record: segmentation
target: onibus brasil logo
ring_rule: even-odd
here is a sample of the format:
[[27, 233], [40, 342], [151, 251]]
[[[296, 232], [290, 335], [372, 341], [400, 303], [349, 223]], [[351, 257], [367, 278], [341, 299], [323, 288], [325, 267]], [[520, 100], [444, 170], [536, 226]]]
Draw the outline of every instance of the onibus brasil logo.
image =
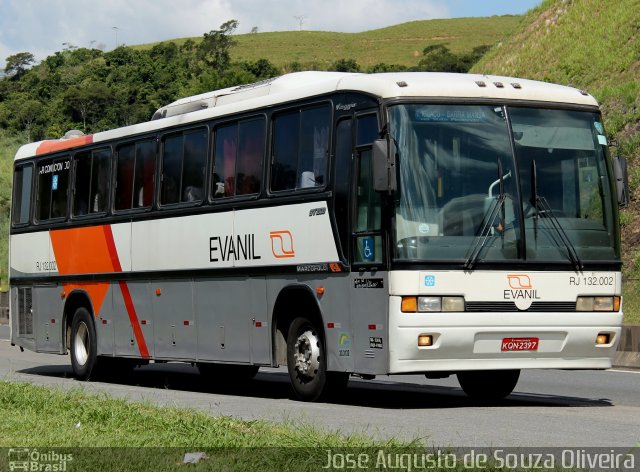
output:
[[50, 450], [42, 451], [37, 449], [21, 448], [11, 448], [8, 452], [8, 465], [10, 471], [27, 471], [50, 472], [64, 472], [69, 470], [68, 465], [73, 459], [73, 454], [69, 453], [62, 453]]

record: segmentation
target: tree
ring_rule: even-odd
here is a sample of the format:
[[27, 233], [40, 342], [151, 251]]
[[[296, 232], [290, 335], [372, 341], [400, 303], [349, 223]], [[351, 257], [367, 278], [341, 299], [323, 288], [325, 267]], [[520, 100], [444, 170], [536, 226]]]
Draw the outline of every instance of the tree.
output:
[[28, 142], [31, 142], [33, 126], [36, 121], [41, 117], [43, 107], [42, 103], [34, 99], [28, 93], [20, 93], [13, 96], [9, 104], [9, 108], [11, 111], [11, 116], [17, 123], [27, 134], [27, 138]]
[[87, 131], [86, 126], [87, 120], [96, 118], [105, 109], [105, 104], [112, 99], [112, 94], [110, 90], [104, 83], [98, 82], [86, 82], [81, 85], [70, 87], [65, 94], [65, 101], [71, 110], [79, 114], [83, 124], [83, 131]]
[[452, 53], [451, 52], [448, 47], [443, 44], [437, 44], [426, 47], [423, 51], [423, 57], [418, 66], [422, 70], [437, 72], [464, 72], [463, 68], [460, 64], [460, 57]]
[[334, 71], [343, 72], [359, 72], [360, 69], [357, 63], [354, 59], [340, 59], [332, 64], [330, 69]]
[[279, 71], [266, 59], [260, 59], [256, 62], [252, 64], [248, 63], [244, 66], [258, 79], [266, 79], [274, 77], [278, 75]]
[[417, 68], [421, 70], [443, 72], [458, 72], [463, 73], [468, 72], [471, 68], [491, 47], [486, 45], [479, 46], [474, 48], [471, 53], [458, 55], [453, 53], [443, 44], [437, 44], [426, 47], [423, 51], [423, 58]]
[[26, 52], [22, 52], [10, 56], [6, 58], [5, 73], [8, 76], [13, 78], [18, 79], [24, 74], [31, 64], [32, 64], [36, 61], [32, 53]]
[[202, 41], [199, 46], [199, 54], [202, 60], [209, 66], [221, 71], [223, 71], [228, 68], [230, 61], [230, 49], [235, 43], [231, 37], [231, 35], [238, 26], [239, 22], [236, 20], [229, 20], [221, 25], [219, 30], [213, 30], [208, 33], [205, 33]]

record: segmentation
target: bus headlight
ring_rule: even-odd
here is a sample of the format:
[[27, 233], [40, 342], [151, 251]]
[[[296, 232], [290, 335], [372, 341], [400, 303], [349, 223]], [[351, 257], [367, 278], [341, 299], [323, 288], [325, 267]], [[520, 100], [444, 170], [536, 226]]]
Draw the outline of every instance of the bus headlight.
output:
[[418, 303], [417, 307], [419, 312], [438, 312], [442, 311], [442, 301], [441, 297], [433, 297], [429, 296], [429, 297], [422, 296], [418, 298]]
[[611, 312], [616, 312], [620, 310], [620, 304], [621, 296], [597, 296], [595, 297], [578, 297], [576, 303], [576, 311], [588, 311]]
[[465, 310], [465, 306], [464, 297], [450, 296], [421, 296], [417, 297], [413, 296], [402, 297], [401, 306], [401, 311], [405, 313], [413, 313], [417, 312], [421, 313], [438, 312], [461, 312]]

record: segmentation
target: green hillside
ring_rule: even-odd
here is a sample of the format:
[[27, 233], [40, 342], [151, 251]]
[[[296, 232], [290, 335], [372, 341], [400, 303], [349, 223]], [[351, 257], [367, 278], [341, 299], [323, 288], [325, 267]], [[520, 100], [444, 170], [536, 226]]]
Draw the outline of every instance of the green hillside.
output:
[[629, 158], [632, 203], [621, 214], [624, 267], [625, 311], [633, 319], [640, 323], [640, 209], [640, 0], [620, 0], [604, 2], [600, 0], [547, 0], [527, 14], [511, 38], [489, 52], [472, 68], [472, 72], [518, 76], [570, 85], [587, 90], [599, 100], [604, 114], [607, 132], [619, 142], [619, 152]]
[[380, 29], [357, 33], [344, 33], [301, 31], [249, 34], [236, 36], [237, 44], [232, 50], [232, 57], [237, 60], [246, 61], [254, 61], [264, 57], [277, 66], [285, 67], [289, 64], [296, 62], [306, 69], [313, 68], [324, 68], [341, 57], [353, 59], [365, 70], [379, 63], [413, 66], [417, 64], [424, 48], [434, 44], [446, 44], [453, 53], [468, 53], [475, 47], [482, 45], [494, 45], [515, 29], [519, 24], [521, 17], [508, 15], [480, 18], [464, 18], [416, 21]]
[[[425, 47], [436, 44], [445, 44], [455, 54], [468, 53], [476, 47], [483, 45], [491, 46], [505, 38], [520, 24], [521, 16], [505, 15], [488, 17], [443, 19], [415, 21], [359, 33], [344, 33], [312, 31], [267, 32], [232, 36], [236, 43], [231, 50], [231, 60], [253, 62], [265, 58], [283, 72], [288, 72], [294, 64], [301, 69], [325, 69], [336, 60], [344, 58], [353, 59], [365, 70], [379, 63], [400, 65], [410, 67], [417, 64]], [[198, 43], [202, 38], [183, 38], [175, 41], [179, 46], [190, 39]], [[143, 48], [151, 48], [157, 43], [137, 46]]]

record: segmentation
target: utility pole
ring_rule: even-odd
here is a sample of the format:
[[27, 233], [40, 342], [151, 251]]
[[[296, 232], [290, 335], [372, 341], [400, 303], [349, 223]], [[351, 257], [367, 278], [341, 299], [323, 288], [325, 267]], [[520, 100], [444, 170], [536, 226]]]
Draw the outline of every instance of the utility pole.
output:
[[297, 16], [293, 16], [299, 23], [299, 31], [303, 30], [302, 29], [302, 26], [304, 21], [307, 17], [304, 15], [295, 15]]
[[115, 47], [118, 48], [118, 32], [119, 28], [117, 26], [113, 26], [112, 29], [114, 30], [115, 34]]

